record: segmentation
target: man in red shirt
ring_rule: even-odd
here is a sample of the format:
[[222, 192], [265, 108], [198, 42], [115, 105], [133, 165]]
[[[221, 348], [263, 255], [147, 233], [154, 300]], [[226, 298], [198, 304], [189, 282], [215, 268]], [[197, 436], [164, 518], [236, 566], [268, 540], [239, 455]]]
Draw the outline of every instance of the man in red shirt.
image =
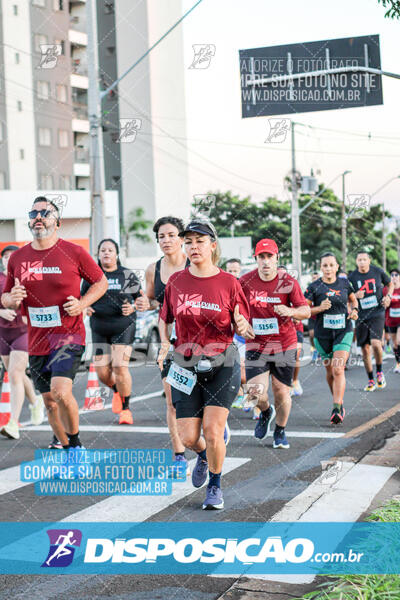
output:
[[[14, 252], [9, 260], [7, 278], [1, 300], [4, 307], [16, 310], [21, 306], [22, 312], [28, 318], [28, 345], [30, 370], [36, 389], [42, 393], [48, 414], [48, 419], [54, 433], [65, 449], [80, 447], [79, 432], [79, 409], [72, 392], [72, 385], [85, 346], [85, 329], [83, 324], [82, 311], [92, 304], [106, 292], [108, 284], [102, 270], [82, 247], [59, 238], [60, 216], [58, 206], [42, 196], [34, 200], [29, 216], [29, 227], [33, 236], [33, 242]], [[92, 284], [86, 294], [80, 299], [81, 278]]]
[[256, 244], [255, 255], [258, 268], [240, 277], [240, 282], [250, 307], [250, 320], [255, 336], [254, 340], [246, 340], [246, 374], [249, 397], [254, 399], [262, 412], [255, 429], [255, 437], [262, 440], [268, 434], [272, 420], [275, 416], [275, 407], [269, 404], [268, 397], [269, 375], [271, 374], [273, 395], [276, 406], [276, 423], [273, 448], [290, 448], [285, 433], [285, 429], [291, 409], [290, 391], [296, 359], [297, 343], [296, 331], [292, 318], [300, 320], [310, 318], [310, 309], [297, 281], [286, 272], [278, 273], [278, 247], [273, 239], [262, 239]]

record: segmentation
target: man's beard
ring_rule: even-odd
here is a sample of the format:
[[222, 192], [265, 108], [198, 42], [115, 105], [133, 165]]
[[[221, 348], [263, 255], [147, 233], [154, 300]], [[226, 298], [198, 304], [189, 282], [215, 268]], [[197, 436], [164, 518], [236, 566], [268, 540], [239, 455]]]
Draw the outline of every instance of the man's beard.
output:
[[42, 224], [42, 228], [40, 229], [35, 229], [35, 227], [30, 228], [33, 236], [36, 239], [43, 239], [49, 237], [54, 233], [55, 229], [55, 224], [46, 228], [44, 224]]

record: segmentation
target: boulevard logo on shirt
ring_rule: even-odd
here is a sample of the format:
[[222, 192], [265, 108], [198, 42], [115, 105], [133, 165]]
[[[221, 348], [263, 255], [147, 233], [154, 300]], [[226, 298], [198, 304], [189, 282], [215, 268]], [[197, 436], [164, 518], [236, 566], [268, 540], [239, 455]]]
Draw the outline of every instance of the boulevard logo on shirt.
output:
[[202, 294], [178, 294], [177, 314], [181, 313], [191, 315], [200, 315], [201, 309], [206, 310], [212, 310], [217, 312], [221, 312], [221, 309], [218, 304], [206, 302], [202, 300], [203, 296]]
[[62, 274], [61, 270], [58, 266], [50, 267], [43, 267], [43, 261], [28, 261], [21, 263], [21, 282], [26, 281], [36, 281], [43, 280], [43, 274]]
[[268, 296], [268, 292], [262, 292], [251, 290], [250, 293], [250, 305], [261, 307], [268, 303], [280, 304], [282, 300], [278, 297], [274, 297]]

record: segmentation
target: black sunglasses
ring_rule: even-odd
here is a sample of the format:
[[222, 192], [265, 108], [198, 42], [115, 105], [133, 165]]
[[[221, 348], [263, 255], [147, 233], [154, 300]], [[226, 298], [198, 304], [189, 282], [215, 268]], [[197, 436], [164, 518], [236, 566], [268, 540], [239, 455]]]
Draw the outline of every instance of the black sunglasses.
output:
[[50, 216], [55, 213], [53, 211], [48, 209], [44, 209], [38, 210], [34, 209], [29, 212], [28, 215], [30, 219], [35, 219], [40, 213], [40, 215], [42, 218], [46, 218]]

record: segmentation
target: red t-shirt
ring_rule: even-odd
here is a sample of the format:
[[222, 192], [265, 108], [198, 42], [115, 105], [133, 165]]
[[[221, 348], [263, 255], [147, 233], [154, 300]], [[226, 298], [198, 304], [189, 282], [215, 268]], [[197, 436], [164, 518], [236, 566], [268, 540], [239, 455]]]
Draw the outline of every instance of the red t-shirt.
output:
[[[26, 333], [27, 329], [27, 325], [23, 322], [21, 312], [22, 311], [18, 310], [17, 315], [13, 321], [9, 321], [1, 317], [0, 318], [0, 328], [11, 329], [20, 329], [22, 334]], [[0, 297], [3, 292], [6, 281], [6, 276], [4, 272], [0, 272]], [[3, 308], [1, 304], [0, 308]]]
[[293, 307], [308, 306], [307, 302], [297, 281], [287, 273], [280, 273], [271, 281], [263, 281], [258, 274], [258, 268], [239, 278], [250, 307], [250, 322], [255, 330], [256, 336], [254, 340], [246, 340], [246, 349], [269, 354], [275, 354], [297, 347], [296, 329], [291, 317], [280, 317], [274, 311], [274, 307], [280, 304]]
[[234, 332], [232, 325], [234, 308], [238, 303], [241, 314], [247, 319], [249, 318], [249, 308], [241, 287], [237, 279], [232, 275], [220, 270], [218, 274], [208, 277], [198, 277], [190, 273], [189, 269], [176, 272], [170, 276], [165, 291], [164, 301], [160, 316], [167, 324], [176, 321], [176, 338], [175, 347], [176, 351], [183, 355], [198, 355], [215, 356], [226, 350], [228, 346], [232, 343]]
[[[394, 288], [393, 292], [390, 306], [385, 310], [385, 325], [389, 327], [400, 327], [400, 288]], [[385, 296], [388, 290], [386, 285], [383, 289], [383, 295]]]
[[28, 318], [29, 355], [47, 355], [53, 350], [67, 344], [85, 345], [85, 331], [82, 315], [72, 317], [67, 314], [63, 308], [68, 296], [80, 297], [80, 287], [82, 278], [93, 284], [102, 278], [103, 272], [89, 254], [80, 246], [64, 240], [60, 239], [52, 247], [44, 250], [36, 250], [29, 244], [14, 252], [9, 259], [7, 280], [5, 285], [4, 292], [10, 292], [17, 276], [21, 285], [25, 286], [27, 294], [21, 305], [22, 311]]

